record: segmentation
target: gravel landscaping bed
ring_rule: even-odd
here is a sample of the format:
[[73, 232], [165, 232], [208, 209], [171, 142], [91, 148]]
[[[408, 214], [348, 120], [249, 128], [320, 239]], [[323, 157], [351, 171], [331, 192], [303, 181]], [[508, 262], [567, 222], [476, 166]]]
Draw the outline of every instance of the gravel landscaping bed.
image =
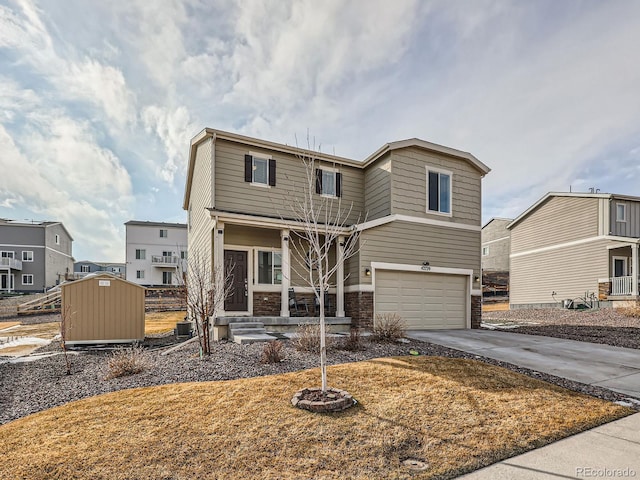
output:
[[627, 316], [614, 309], [603, 309], [592, 311], [583, 311], [560, 309], [524, 309], [518, 310], [487, 312], [483, 313], [483, 322], [486, 328], [524, 334], [540, 335], [603, 344], [620, 347], [640, 349], [640, 318]]
[[[197, 342], [184, 346], [181, 350], [162, 356], [163, 346], [174, 341], [171, 336], [156, 338], [148, 342], [146, 354], [151, 366], [139, 374], [106, 380], [110, 350], [88, 349], [71, 356], [72, 375], [65, 375], [65, 364], [63, 355], [51, 356], [27, 363], [0, 363], [0, 424], [71, 401], [117, 390], [182, 382], [216, 381], [276, 374], [318, 367], [319, 359], [317, 354], [298, 352], [286, 341], [284, 349], [285, 358], [281, 363], [262, 365], [260, 361], [264, 344], [243, 345], [226, 342], [214, 343], [212, 356], [199, 359]], [[505, 368], [576, 391], [613, 401], [624, 400], [626, 396], [603, 388], [590, 386], [490, 359], [432, 344], [416, 341], [405, 343], [378, 343], [363, 339], [365, 350], [354, 352], [332, 348], [328, 353], [328, 364], [336, 364], [389, 356], [405, 356], [413, 348], [423, 355], [476, 359]], [[60, 353], [60, 346], [55, 342], [41, 349], [37, 353]]]

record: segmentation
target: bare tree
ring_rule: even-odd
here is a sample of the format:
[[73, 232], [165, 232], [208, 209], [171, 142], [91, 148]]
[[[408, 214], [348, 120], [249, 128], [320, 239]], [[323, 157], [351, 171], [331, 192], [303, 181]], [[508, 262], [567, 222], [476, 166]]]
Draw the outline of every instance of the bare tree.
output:
[[196, 253], [189, 255], [187, 271], [184, 282], [187, 307], [189, 317], [194, 321], [200, 345], [201, 355], [208, 355], [212, 352], [210, 342], [212, 325], [211, 321], [223, 306], [224, 302], [231, 292], [232, 282], [232, 270], [230, 266], [220, 269], [213, 267]]
[[72, 306], [68, 305], [61, 308], [60, 336], [60, 345], [62, 349], [65, 360], [66, 366], [66, 374], [71, 376], [71, 367], [69, 358], [66, 346], [66, 340], [68, 331], [73, 327], [70, 322], [71, 318], [76, 312], [70, 313], [71, 307]]
[[[331, 279], [346, 260], [356, 254], [359, 249], [359, 232], [349, 225], [353, 207], [352, 203], [343, 207], [341, 196], [330, 195], [322, 195], [322, 180], [317, 158], [313, 153], [316, 149], [307, 135], [307, 150], [301, 150], [297, 156], [304, 166], [305, 178], [302, 184], [294, 185], [294, 191], [288, 196], [290, 212], [297, 224], [290, 235], [300, 241], [291, 241], [290, 245], [298, 259], [306, 259], [304, 265], [296, 265], [291, 261], [291, 269], [310, 286], [314, 289], [315, 294], [320, 311], [319, 319], [320, 333], [320, 360], [323, 394], [327, 391], [326, 361], [325, 293], [331, 286]], [[330, 254], [332, 246], [336, 246], [335, 263], [330, 263]], [[335, 188], [340, 188], [338, 175], [334, 175]], [[339, 174], [339, 165], [333, 163], [332, 168]], [[358, 225], [360, 217], [353, 223]], [[342, 236], [344, 240], [339, 242]]]

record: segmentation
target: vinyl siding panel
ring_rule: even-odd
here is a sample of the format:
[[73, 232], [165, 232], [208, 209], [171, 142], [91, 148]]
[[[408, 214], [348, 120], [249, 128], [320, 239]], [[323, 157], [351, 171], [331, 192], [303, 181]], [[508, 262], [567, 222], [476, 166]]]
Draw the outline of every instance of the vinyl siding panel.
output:
[[[611, 230], [612, 235], [618, 236], [638, 238], [640, 237], [640, 203], [626, 200], [619, 200], [614, 198], [609, 204], [610, 208]], [[616, 219], [616, 214], [617, 204], [622, 204], [626, 205], [626, 221], [622, 222], [618, 222]]]
[[[344, 266], [345, 282], [345, 286], [354, 285], [358, 284], [359, 280], [360, 264], [360, 253], [358, 250], [357, 253], [346, 260]], [[356, 247], [356, 251], [360, 248], [361, 243], [358, 240], [358, 247]]]
[[482, 248], [487, 247], [489, 250], [488, 255], [482, 255], [482, 269], [485, 271], [509, 271], [510, 239], [511, 232], [505, 228], [512, 220], [507, 220], [495, 219], [482, 229]]
[[575, 246], [566, 247], [544, 252], [511, 257], [510, 286], [510, 304], [549, 303], [555, 302], [551, 292], [556, 292], [556, 301], [584, 296], [586, 291], [598, 294], [598, 278], [604, 278], [609, 276], [608, 263], [609, 257], [606, 247], [610, 242], [603, 239]]
[[562, 197], [551, 197], [511, 229], [511, 254], [586, 238], [598, 236], [598, 198]]
[[[481, 174], [465, 160], [425, 151], [416, 147], [394, 150], [391, 155], [392, 180], [391, 185], [391, 213], [401, 214], [474, 225], [481, 225]], [[435, 215], [426, 212], [427, 173], [426, 166], [452, 171], [452, 216]]]
[[364, 174], [364, 186], [365, 204], [366, 220], [372, 220], [391, 214], [391, 163], [390, 154], [386, 154], [385, 156], [366, 168]]
[[[364, 276], [364, 268], [370, 266], [372, 262], [384, 262], [417, 265], [421, 265], [423, 261], [428, 261], [430, 266], [441, 267], [472, 269], [475, 275], [480, 275], [480, 232], [396, 221], [391, 223], [370, 229], [362, 232], [361, 241], [359, 277], [359, 283], [366, 284], [371, 284], [371, 277]], [[471, 287], [479, 289], [479, 282]]]
[[188, 227], [188, 235], [189, 257], [202, 264], [211, 265], [213, 256], [212, 245], [212, 230], [214, 225], [208, 208], [213, 207], [213, 182], [212, 141], [209, 139], [197, 146], [190, 199], [189, 210], [190, 223]]
[[[287, 218], [293, 217], [291, 206], [298, 199], [302, 199], [303, 188], [306, 182], [306, 172], [302, 161], [293, 155], [259, 149], [223, 140], [217, 140], [215, 146], [215, 208], [223, 211]], [[342, 197], [333, 201], [332, 212], [336, 212], [340, 204], [342, 209], [353, 207], [347, 221], [348, 225], [356, 223], [359, 217], [364, 217], [364, 175], [361, 169], [342, 165], [335, 165], [337, 170], [342, 174]], [[276, 187], [256, 186], [244, 181], [244, 156], [250, 152], [269, 154], [276, 162]], [[316, 168], [330, 167], [331, 169], [334, 165], [323, 162], [317, 162]], [[323, 197], [314, 193], [314, 200], [322, 201]]]

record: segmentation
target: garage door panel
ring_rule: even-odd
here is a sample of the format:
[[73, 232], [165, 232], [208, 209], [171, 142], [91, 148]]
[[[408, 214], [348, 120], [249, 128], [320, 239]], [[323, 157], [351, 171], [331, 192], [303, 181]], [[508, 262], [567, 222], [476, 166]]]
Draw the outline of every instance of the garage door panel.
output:
[[409, 328], [441, 329], [448, 328], [466, 328], [467, 306], [466, 290], [467, 276], [414, 272], [376, 270], [375, 302], [376, 313], [398, 313], [404, 320]]

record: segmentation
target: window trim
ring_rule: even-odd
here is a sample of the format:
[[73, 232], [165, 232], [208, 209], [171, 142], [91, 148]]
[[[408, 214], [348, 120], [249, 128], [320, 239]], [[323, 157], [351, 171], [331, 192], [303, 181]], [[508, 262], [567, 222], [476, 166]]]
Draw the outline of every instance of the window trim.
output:
[[145, 270], [136, 270], [136, 279], [142, 280], [145, 279]]
[[484, 246], [486, 247], [482, 247], [482, 256], [488, 256], [490, 251], [488, 246]]
[[[333, 199], [342, 197], [342, 177], [343, 175], [340, 169], [335, 167], [319, 166], [316, 169], [315, 179], [316, 185], [316, 193], [322, 197]], [[334, 193], [323, 193], [324, 185], [322, 178], [325, 171], [333, 173], [334, 181], [333, 180], [334, 189]]]
[[[168, 238], [168, 229], [164, 229], [162, 228], [160, 229], [159, 230], [160, 234], [159, 232], [160, 237], [158, 238]], [[163, 232], [165, 232], [165, 233], [163, 236]]]
[[[0, 252], [0, 258], [10, 258], [15, 260], [15, 251], [7, 251], [3, 250], [1, 251]], [[11, 254], [11, 256], [3, 255], [1, 255], [6, 253], [7, 254]]]
[[[146, 260], [146, 249], [135, 249], [134, 256], [136, 260]], [[139, 251], [140, 253], [140, 254], [138, 253]]]
[[[34, 285], [34, 275], [32, 274], [22, 274], [21, 278], [21, 282], [23, 286], [26, 285], [30, 285], [30, 286]], [[31, 281], [30, 282], [26, 281], [25, 282], [25, 277], [30, 277]]]
[[[425, 168], [426, 169], [425, 182], [426, 193], [425, 198], [426, 202], [425, 207], [425, 212], [429, 214], [449, 217], [453, 217], [453, 172], [442, 168], [426, 165]], [[444, 174], [449, 176], [449, 213], [429, 209], [429, 172], [437, 173], [439, 175]], [[440, 177], [438, 177], [438, 189], [440, 189]], [[438, 196], [440, 195], [440, 191], [438, 191]]]
[[55, 234], [55, 243], [56, 245], [60, 245], [60, 238], [59, 234]]
[[80, 267], [80, 273], [90, 273], [90, 265], [86, 264], [81, 264]]
[[[26, 263], [33, 262], [34, 262], [34, 251], [23, 250], [22, 253], [22, 262], [28, 262]], [[30, 254], [30, 259], [25, 259], [25, 254]]]
[[255, 284], [261, 286], [281, 286], [282, 282], [278, 283], [274, 283], [275, 278], [274, 271], [274, 264], [272, 260], [272, 267], [271, 265], [272, 283], [260, 283], [259, 266], [259, 252], [267, 252], [272, 254], [279, 254], [281, 258], [281, 262], [280, 269], [284, 279], [284, 272], [282, 271], [283, 267], [282, 262], [282, 249], [278, 248], [260, 247], [256, 247], [254, 250], [254, 258], [255, 272], [254, 274]]
[[[275, 179], [271, 179], [271, 167], [274, 160], [272, 155], [257, 152], [249, 151], [248, 155], [251, 157], [251, 181], [247, 183], [253, 186], [264, 188], [271, 188], [275, 186]], [[254, 163], [255, 159], [264, 160], [266, 163], [266, 183], [259, 182], [254, 181]]]
[[[627, 222], [627, 204], [618, 202], [616, 204], [616, 222], [625, 223]], [[619, 218], [618, 213], [618, 209], [619, 207], [623, 207], [623, 213], [622, 218]]]
[[[174, 275], [173, 277], [173, 272], [169, 271], [163, 271], [162, 274], [162, 285], [173, 285]], [[169, 283], [166, 283], [165, 280], [165, 275], [169, 275]]]

